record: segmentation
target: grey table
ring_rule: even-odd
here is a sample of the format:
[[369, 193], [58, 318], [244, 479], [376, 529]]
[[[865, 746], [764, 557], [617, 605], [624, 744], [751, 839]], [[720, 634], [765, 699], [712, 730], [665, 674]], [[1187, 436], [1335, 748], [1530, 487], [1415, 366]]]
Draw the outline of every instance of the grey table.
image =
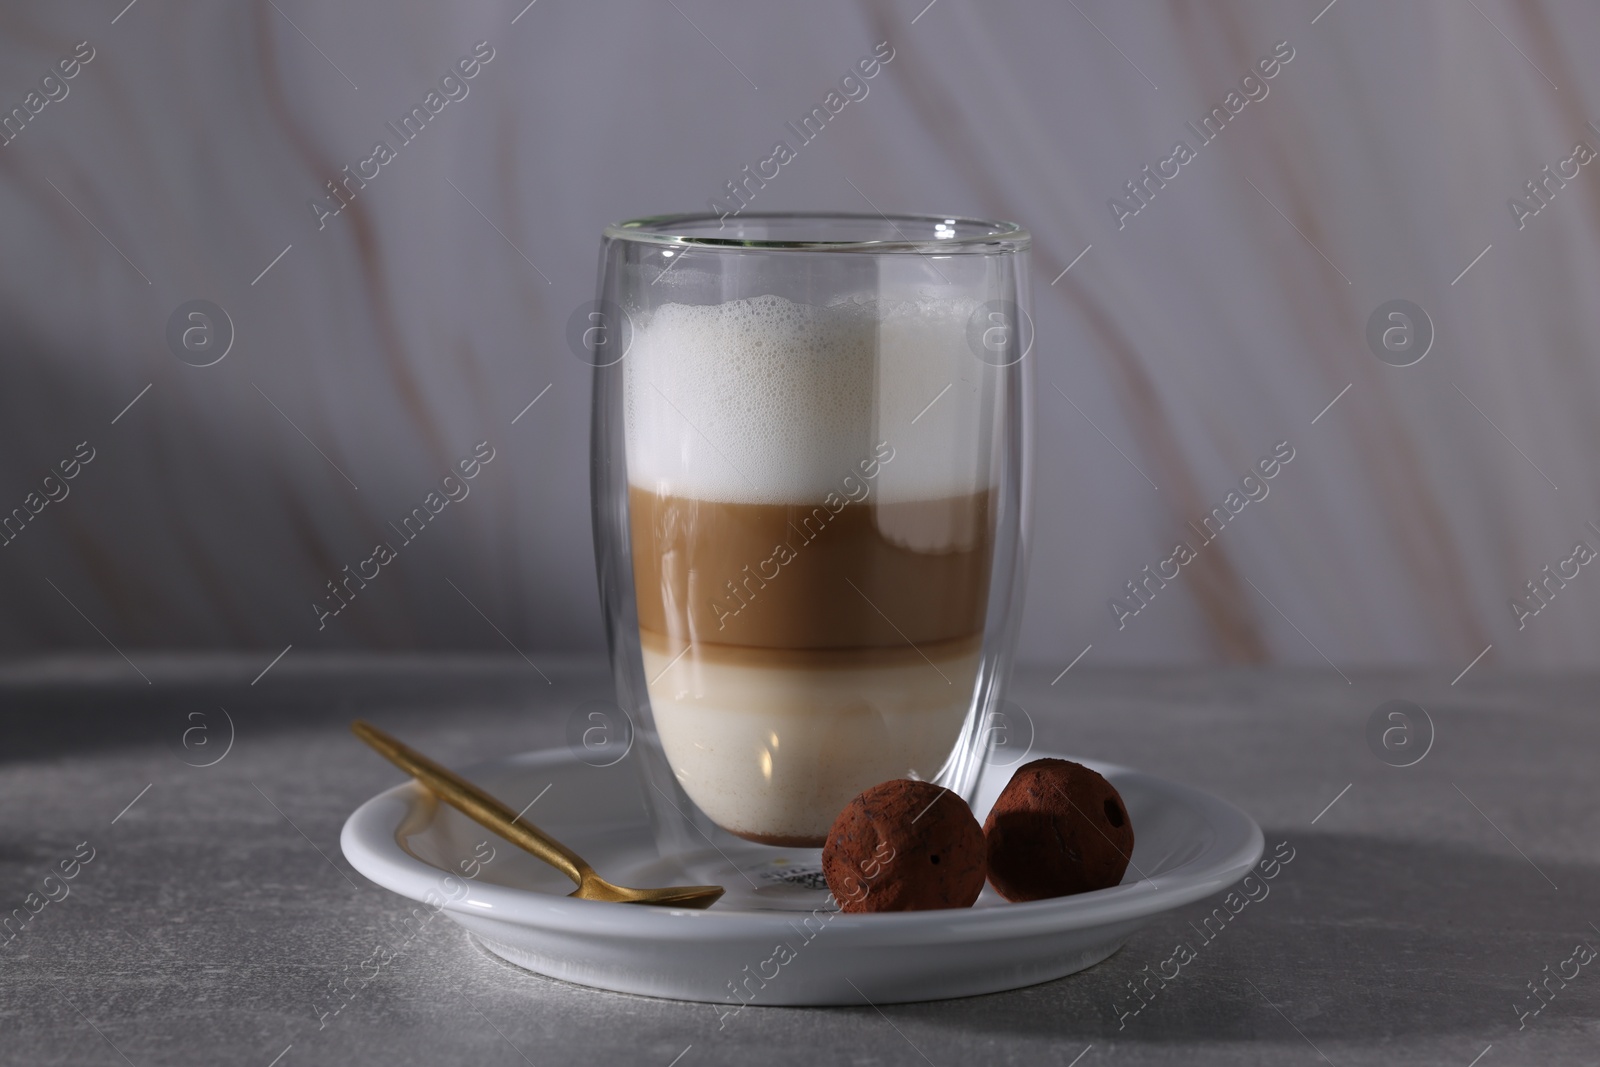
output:
[[[1352, 674], [1352, 684], [1325, 671], [1094, 671], [1080, 665], [1052, 688], [1053, 670], [1021, 671], [1013, 694], [1034, 720], [1040, 745], [1132, 765], [1219, 793], [1255, 815], [1273, 846], [1286, 840], [1295, 853], [1264, 899], [1249, 905], [1208, 943], [1193, 928], [1215, 900], [1157, 920], [1108, 961], [1074, 977], [1007, 994], [881, 1009], [748, 1009], [719, 1031], [715, 1008], [597, 992], [524, 973], [482, 953], [450, 922], [433, 922], [340, 1013], [319, 1023], [319, 1010], [404, 913], [403, 901], [356, 875], [338, 851], [338, 831], [349, 810], [398, 776], [346, 733], [349, 719], [364, 715], [453, 764], [560, 743], [568, 710], [608, 690], [599, 664], [535, 658], [551, 683], [516, 658], [324, 659], [293, 653], [252, 685], [268, 658], [137, 658], [148, 685], [120, 658], [14, 663], [0, 669], [0, 908], [32, 916], [0, 950], [0, 1062], [23, 1064], [629, 1064], [688, 1067], [706, 1063], [1159, 1064], [1547, 1064], [1600, 1062], [1600, 963], [1568, 963], [1578, 942], [1599, 946], [1596, 679], [1587, 677], [1501, 677], [1480, 666], [1452, 688], [1450, 671]], [[1427, 708], [1436, 737], [1422, 762], [1400, 769], [1379, 760], [1365, 739], [1369, 714], [1392, 697]], [[1129, 983], [1182, 942], [1198, 956], [1132, 1016]]]

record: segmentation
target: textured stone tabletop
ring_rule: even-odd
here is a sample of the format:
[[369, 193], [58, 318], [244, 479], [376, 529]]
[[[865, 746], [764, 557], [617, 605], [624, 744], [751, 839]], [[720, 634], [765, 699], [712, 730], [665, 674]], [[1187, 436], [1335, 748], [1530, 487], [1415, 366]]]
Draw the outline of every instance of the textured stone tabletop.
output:
[[[748, 1009], [720, 1031], [715, 1008], [598, 992], [523, 973], [483, 953], [451, 922], [432, 922], [335, 1016], [320, 1018], [336, 989], [406, 913], [405, 902], [354, 873], [338, 850], [339, 829], [352, 808], [399, 777], [347, 733], [348, 720], [362, 715], [451, 764], [562, 744], [566, 714], [582, 700], [610, 695], [600, 664], [534, 657], [550, 684], [519, 658], [335, 659], [291, 654], [252, 685], [268, 658], [139, 658], [148, 685], [118, 657], [11, 663], [0, 672], [0, 914], [29, 916], [0, 935], [0, 1062], [8, 1064], [603, 1064], [692, 1067], [710, 1063], [898, 1064], [1442, 1064], [1457, 1067], [1600, 1062], [1600, 959], [1584, 962], [1600, 939], [1597, 679], [1498, 675], [1480, 666], [1452, 687], [1452, 671], [1331, 674], [1326, 671], [1073, 671], [1051, 687], [1056, 668], [1021, 671], [1012, 695], [1034, 720], [1038, 746], [1123, 763], [1218, 793], [1262, 823], [1269, 853], [1282, 841], [1294, 854], [1269, 889], [1207, 941], [1195, 927], [1221, 897], [1157, 919], [1108, 961], [1072, 977], [1007, 994], [882, 1008]], [[1368, 742], [1368, 718], [1392, 698], [1425, 707], [1435, 736], [1420, 763], [1391, 767]], [[1182, 942], [1195, 954], [1174, 979], [1135, 999], [1129, 982], [1160, 968]]]

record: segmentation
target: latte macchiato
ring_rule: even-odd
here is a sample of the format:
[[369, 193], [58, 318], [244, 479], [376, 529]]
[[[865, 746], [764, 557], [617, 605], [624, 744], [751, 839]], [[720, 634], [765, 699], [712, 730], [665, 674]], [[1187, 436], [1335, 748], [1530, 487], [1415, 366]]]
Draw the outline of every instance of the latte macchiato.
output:
[[687, 794], [716, 824], [751, 840], [786, 846], [820, 846], [838, 812], [861, 790], [895, 776], [934, 777], [951, 753], [974, 698], [993, 556], [994, 480], [988, 448], [995, 400], [988, 369], [966, 348], [964, 326], [971, 307], [953, 302], [811, 306], [767, 296], [708, 306], [666, 304], [637, 326], [626, 363], [625, 407], [631, 550], [641, 644], [654, 719], [668, 763]]

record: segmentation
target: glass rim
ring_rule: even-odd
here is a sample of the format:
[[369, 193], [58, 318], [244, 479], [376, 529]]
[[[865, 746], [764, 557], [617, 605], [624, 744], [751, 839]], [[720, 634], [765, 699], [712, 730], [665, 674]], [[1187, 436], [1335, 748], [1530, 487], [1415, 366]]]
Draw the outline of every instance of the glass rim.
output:
[[[1017, 223], [955, 215], [898, 214], [835, 212], [751, 212], [739, 214], [740, 220], [784, 220], [822, 223], [864, 221], [887, 223], [899, 236], [898, 240], [844, 239], [785, 240], [724, 237], [686, 231], [689, 225], [723, 220], [726, 216], [707, 212], [650, 216], [614, 223], [604, 228], [603, 237], [669, 248], [701, 248], [711, 250], [799, 251], [804, 250], [847, 253], [996, 254], [1028, 250], [1031, 246], [1031, 234]], [[928, 240], [913, 240], [901, 232], [901, 224], [926, 231], [942, 225], [959, 225], [982, 231]]]

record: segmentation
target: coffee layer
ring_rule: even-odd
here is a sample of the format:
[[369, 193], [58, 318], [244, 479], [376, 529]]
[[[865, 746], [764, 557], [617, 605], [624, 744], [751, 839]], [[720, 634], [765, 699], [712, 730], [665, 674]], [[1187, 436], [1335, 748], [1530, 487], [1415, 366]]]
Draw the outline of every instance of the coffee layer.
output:
[[859, 481], [867, 494], [857, 501], [837, 495], [817, 505], [731, 504], [658, 494], [631, 485], [629, 511], [640, 630], [659, 636], [674, 654], [689, 644], [772, 651], [875, 649], [892, 650], [975, 637], [982, 632], [992, 549], [990, 492], [885, 504], [872, 497], [867, 483]]
[[815, 506], [713, 503], [630, 488], [631, 538], [644, 663], [655, 723], [671, 769], [693, 801], [719, 825], [742, 836], [769, 844], [820, 846], [836, 814], [860, 791], [893, 777], [934, 777], [950, 755], [972, 701], [991, 569], [990, 492], [885, 504], [872, 497], [868, 479], [854, 501], [837, 495]]

